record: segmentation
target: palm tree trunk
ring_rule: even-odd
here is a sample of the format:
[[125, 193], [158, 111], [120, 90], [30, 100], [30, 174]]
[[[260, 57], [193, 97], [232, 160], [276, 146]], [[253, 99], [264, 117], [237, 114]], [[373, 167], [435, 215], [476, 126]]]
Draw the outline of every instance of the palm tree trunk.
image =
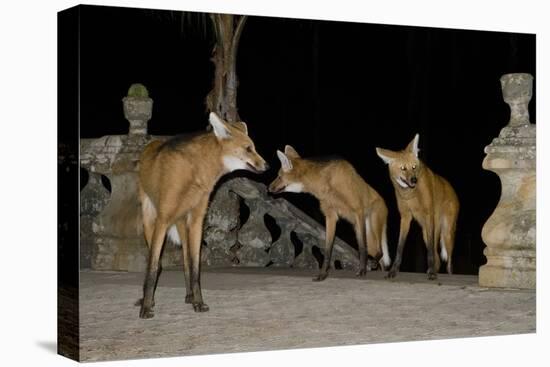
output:
[[243, 28], [248, 16], [242, 16], [215, 14], [211, 14], [210, 16], [213, 23], [216, 37], [216, 44], [213, 49], [213, 54], [212, 61], [215, 66], [214, 84], [206, 99], [207, 109], [217, 113], [227, 121], [234, 122], [239, 120], [237, 104], [237, 96], [238, 80], [236, 70], [236, 64], [238, 48]]

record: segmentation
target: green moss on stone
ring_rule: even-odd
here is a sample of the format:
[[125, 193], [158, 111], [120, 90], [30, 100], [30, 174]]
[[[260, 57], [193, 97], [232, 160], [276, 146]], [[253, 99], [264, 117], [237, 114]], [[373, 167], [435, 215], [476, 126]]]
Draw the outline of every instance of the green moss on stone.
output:
[[143, 84], [137, 83], [133, 83], [130, 87], [128, 91], [128, 97], [145, 98], [149, 97], [149, 94], [147, 89]]

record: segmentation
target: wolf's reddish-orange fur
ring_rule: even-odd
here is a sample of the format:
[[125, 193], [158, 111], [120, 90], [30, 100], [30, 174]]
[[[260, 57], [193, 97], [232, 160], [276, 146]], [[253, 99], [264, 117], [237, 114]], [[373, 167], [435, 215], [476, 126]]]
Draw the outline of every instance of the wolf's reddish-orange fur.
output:
[[141, 303], [140, 317], [149, 318], [153, 316], [154, 293], [160, 269], [159, 260], [165, 236], [169, 232], [170, 237], [182, 245], [184, 268], [187, 292], [185, 302], [193, 304], [195, 311], [207, 311], [208, 307], [203, 301], [200, 284], [200, 253], [203, 222], [208, 205], [209, 197], [218, 179], [224, 174], [237, 169], [246, 169], [256, 172], [264, 172], [268, 165], [256, 151], [253, 143], [248, 134], [246, 125], [242, 122], [228, 124], [213, 113], [209, 116], [213, 131], [201, 133], [189, 138], [176, 137], [164, 143], [157, 141], [151, 142], [144, 150], [140, 159], [139, 178], [139, 191], [142, 210], [145, 238], [150, 250], [149, 262], [144, 284], [144, 294]]
[[422, 228], [423, 236], [427, 248], [428, 258], [428, 275], [429, 279], [435, 279], [440, 266], [439, 245], [441, 250], [441, 259], [447, 262], [447, 273], [452, 274], [452, 256], [454, 245], [457, 218], [459, 210], [459, 202], [455, 191], [446, 179], [436, 174], [418, 158], [418, 134], [404, 150], [398, 152], [380, 148], [376, 149], [378, 155], [388, 164], [391, 181], [394, 187], [401, 219], [399, 240], [395, 260], [388, 274], [389, 277], [394, 277], [399, 270], [402, 258], [402, 252], [410, 226], [410, 222], [414, 218]]
[[324, 280], [327, 276], [330, 265], [336, 225], [339, 218], [347, 219], [354, 227], [356, 234], [360, 256], [360, 268], [358, 275], [366, 275], [367, 253], [378, 260], [382, 259], [382, 266], [389, 265], [390, 260], [387, 251], [386, 227], [387, 217], [387, 207], [382, 197], [370, 186], [365, 182], [350, 163], [342, 159], [322, 160], [302, 159], [295, 149], [287, 145], [284, 153], [277, 151], [281, 164], [278, 176], [269, 186], [270, 192], [304, 192], [312, 194], [320, 201], [320, 206], [326, 220], [326, 237], [324, 261], [319, 275], [313, 280]]

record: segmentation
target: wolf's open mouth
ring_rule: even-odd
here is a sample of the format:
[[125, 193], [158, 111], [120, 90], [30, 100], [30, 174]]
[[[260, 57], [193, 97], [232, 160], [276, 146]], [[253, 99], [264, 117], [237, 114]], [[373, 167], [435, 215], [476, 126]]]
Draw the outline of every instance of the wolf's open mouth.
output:
[[401, 178], [403, 177], [398, 177], [397, 180], [401, 187], [405, 188], [409, 188], [411, 189], [416, 187], [416, 184], [412, 184], [407, 181], [408, 180]]
[[277, 190], [272, 190], [272, 194], [273, 193], [277, 194], [283, 192], [286, 187], [281, 187], [279, 188], [275, 189]]
[[260, 173], [263, 171], [258, 170], [256, 167], [251, 164], [247, 162], [246, 165], [249, 170], [255, 173]]
[[283, 186], [283, 187], [276, 188], [274, 189], [270, 187], [268, 190], [270, 193], [274, 194], [278, 194], [282, 192], [283, 192], [286, 187], [287, 186]]

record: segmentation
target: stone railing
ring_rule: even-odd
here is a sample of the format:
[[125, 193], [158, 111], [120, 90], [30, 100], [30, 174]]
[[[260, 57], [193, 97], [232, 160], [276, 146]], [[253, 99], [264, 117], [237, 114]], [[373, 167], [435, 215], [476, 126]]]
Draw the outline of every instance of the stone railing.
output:
[[487, 246], [484, 252], [488, 263], [480, 268], [479, 277], [479, 285], [493, 287], [535, 288], [536, 280], [536, 128], [529, 120], [528, 105], [532, 95], [532, 76], [528, 74], [506, 74], [501, 79], [504, 101], [510, 106], [511, 112], [510, 120], [500, 133], [485, 150], [487, 155], [483, 162], [483, 168], [495, 172], [500, 178], [502, 185], [502, 194], [497, 207], [482, 229], [482, 237]]
[[[234, 178], [224, 183], [221, 189], [231, 195], [236, 195], [240, 200], [240, 205], [246, 205], [249, 209], [249, 217], [236, 231], [236, 246], [230, 246], [231, 242], [214, 240], [209, 234], [208, 226], [205, 230], [206, 251], [209, 255], [205, 258], [208, 264], [219, 264], [223, 265], [229, 262], [253, 266], [286, 266], [291, 267], [317, 269], [322, 262], [324, 251], [325, 229], [321, 225], [285, 199], [270, 196], [265, 185], [245, 178]], [[359, 262], [357, 252], [341, 239], [335, 238], [332, 263], [333, 268], [352, 269], [358, 269]], [[266, 223], [266, 217], [270, 219], [273, 226], [278, 227], [279, 235], [274, 239]], [[209, 218], [215, 211], [217, 206], [214, 199]], [[213, 222], [211, 217], [208, 222]]]
[[[140, 204], [137, 191], [139, 157], [143, 149], [150, 141], [167, 137], [147, 135], [147, 123], [151, 118], [153, 101], [148, 97], [145, 88], [141, 86], [139, 96], [126, 96], [123, 100], [124, 115], [130, 124], [128, 135], [105, 136], [97, 139], [80, 139], [80, 166], [88, 171], [88, 182], [81, 192], [81, 263], [97, 270], [143, 271], [146, 267], [147, 249], [143, 234]], [[216, 266], [287, 266], [316, 269], [323, 255], [325, 228], [281, 197], [276, 199], [267, 194], [265, 185], [241, 177], [226, 180], [217, 189], [212, 197], [204, 228], [202, 260], [205, 265]], [[355, 250], [340, 239], [336, 238], [333, 253], [333, 264], [335, 268], [358, 269], [358, 258]], [[164, 267], [181, 266], [181, 249], [167, 242], [163, 251], [162, 262]], [[248, 219], [240, 224], [241, 205], [246, 205], [249, 211]], [[270, 227], [276, 226], [280, 232], [279, 238], [272, 238]]]

